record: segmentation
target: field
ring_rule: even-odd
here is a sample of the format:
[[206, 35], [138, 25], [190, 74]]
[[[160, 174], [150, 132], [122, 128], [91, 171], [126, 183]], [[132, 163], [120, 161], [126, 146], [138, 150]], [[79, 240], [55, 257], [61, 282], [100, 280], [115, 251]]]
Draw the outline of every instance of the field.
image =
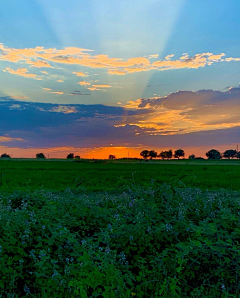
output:
[[104, 190], [121, 191], [121, 188], [132, 183], [141, 184], [146, 186], [154, 179], [157, 183], [170, 182], [176, 180], [180, 180], [189, 187], [199, 187], [202, 189], [213, 189], [226, 188], [234, 190], [240, 190], [240, 160], [232, 160], [210, 161], [205, 160], [195, 161], [152, 161], [147, 162], [131, 161], [93, 161], [89, 162], [83, 160], [79, 162], [66, 160], [57, 161], [22, 160], [0, 160], [0, 181], [2, 190], [31, 189], [64, 190], [67, 188], [76, 188], [77, 186], [88, 191], [100, 191]]
[[36, 160], [13, 160], [0, 160], [0, 297], [14, 298], [23, 297], [46, 298], [73, 298], [103, 297], [107, 298], [184, 297], [240, 297], [240, 160], [207, 161], [203, 160], [193, 161], [112, 161]]

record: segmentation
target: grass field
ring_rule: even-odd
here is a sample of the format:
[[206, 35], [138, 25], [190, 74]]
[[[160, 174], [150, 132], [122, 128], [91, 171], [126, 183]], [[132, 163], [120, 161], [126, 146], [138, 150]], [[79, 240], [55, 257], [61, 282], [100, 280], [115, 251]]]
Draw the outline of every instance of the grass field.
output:
[[226, 188], [236, 190], [240, 190], [240, 160], [207, 161], [209, 160], [191, 161], [182, 160], [143, 162], [121, 161], [100, 161], [90, 162], [84, 161], [78, 162], [66, 160], [47, 160], [43, 161], [37, 160], [13, 160], [0, 160], [0, 186], [2, 190], [31, 189], [65, 190], [67, 188], [81, 188], [90, 191], [113, 190], [117, 191], [120, 188], [133, 183], [147, 185], [153, 178], [157, 183], [169, 182], [173, 180], [181, 180], [186, 186], [193, 187], [199, 187], [202, 189], [213, 189]]
[[110, 161], [34, 160], [12, 160], [0, 160], [0, 297], [5, 298], [128, 298], [132, 297], [141, 298], [185, 298], [240, 297], [240, 169], [238, 160], [206, 161], [133, 161]]

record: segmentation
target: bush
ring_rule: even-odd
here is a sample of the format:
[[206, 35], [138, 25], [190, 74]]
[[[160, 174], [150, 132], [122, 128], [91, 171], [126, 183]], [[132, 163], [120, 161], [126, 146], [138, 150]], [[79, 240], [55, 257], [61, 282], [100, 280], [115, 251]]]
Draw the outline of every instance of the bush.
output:
[[1, 194], [0, 207], [0, 294], [4, 297], [24, 297], [31, 293], [35, 297], [95, 297], [235, 297], [239, 297], [240, 292], [239, 213], [240, 193], [222, 190], [214, 191], [204, 191], [185, 187], [180, 183], [159, 185], [153, 181], [149, 187], [133, 186], [118, 195], [103, 193], [78, 195], [76, 191], [68, 189], [62, 193], [52, 193], [44, 190], [31, 193], [15, 192], [11, 194]]

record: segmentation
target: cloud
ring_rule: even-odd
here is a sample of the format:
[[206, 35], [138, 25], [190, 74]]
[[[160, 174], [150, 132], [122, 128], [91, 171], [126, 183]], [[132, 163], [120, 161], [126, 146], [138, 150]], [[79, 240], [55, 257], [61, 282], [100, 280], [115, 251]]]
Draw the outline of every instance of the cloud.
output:
[[[174, 55], [172, 54], [168, 55], [162, 60], [157, 60], [153, 62], [149, 61], [153, 58], [158, 59], [158, 54], [149, 55], [148, 58], [144, 57], [136, 57], [125, 59], [118, 57], [113, 58], [104, 54], [94, 55], [92, 50], [74, 47], [67, 47], [62, 49], [38, 47], [21, 49], [8, 47], [3, 44], [0, 44], [0, 60], [16, 63], [20, 62], [35, 67], [54, 67], [49, 64], [67, 64], [88, 67], [94, 69], [106, 69], [109, 74], [121, 75], [138, 72], [153, 70], [157, 70], [161, 71], [171, 69], [185, 69], [192, 68], [197, 69], [218, 62], [240, 61], [239, 57], [234, 58], [230, 57], [223, 58], [226, 53], [214, 54], [209, 52], [199, 53], [191, 57], [186, 52], [178, 59], [173, 59]], [[78, 76], [88, 76], [82, 72], [73, 72]]]
[[30, 98], [27, 96], [11, 96], [12, 99], [19, 100], [24, 100]]
[[[184, 149], [188, 146], [204, 146], [215, 147], [226, 144], [235, 144], [239, 138], [240, 128], [238, 111], [240, 107], [239, 101], [240, 91], [237, 87], [224, 93], [211, 90], [201, 90], [197, 92], [185, 91], [176, 92], [161, 98], [138, 99], [134, 109], [101, 105], [86, 105], [80, 104], [66, 105], [26, 102], [22, 101], [16, 102], [7, 97], [0, 98], [0, 117], [1, 121], [0, 136], [4, 137], [2, 141], [11, 142], [11, 148], [16, 147], [24, 149], [68, 147], [79, 148], [107, 147], [114, 143], [114, 147], [121, 146], [145, 148], [155, 148], [160, 150], [179, 147]], [[186, 100], [181, 103], [182, 98]]]
[[84, 86], [89, 86], [91, 84], [89, 82], [85, 81], [81, 81], [77, 84]]
[[46, 91], [51, 91], [52, 89], [44, 87], [42, 89]]
[[87, 77], [88, 75], [82, 72], [72, 72], [72, 73], [77, 75], [75, 76]]
[[157, 59], [159, 56], [159, 54], [154, 54], [147, 56], [150, 58], [148, 59], [153, 59], [153, 58]]
[[107, 89], [110, 88], [111, 88], [111, 86], [107, 84], [93, 84], [92, 86], [87, 88], [87, 89], [92, 91], [99, 90], [103, 90], [107, 88]]
[[145, 129], [144, 133], [160, 135], [186, 134], [194, 132], [227, 129], [240, 126], [240, 123], [238, 109], [240, 109], [240, 104], [239, 100], [240, 96], [240, 88], [231, 88], [225, 92], [209, 90], [201, 90], [197, 92], [189, 91], [179, 91], [175, 93], [172, 93], [165, 97], [155, 97], [147, 99], [139, 99], [135, 101], [129, 101], [124, 107], [128, 109], [138, 110], [142, 110], [146, 112], [145, 114], [134, 116], [123, 124], [133, 125]]
[[109, 74], [122, 75], [126, 75], [126, 72], [118, 70], [109, 70], [108, 73]]
[[73, 92], [68, 95], [80, 96], [85, 95], [91, 95], [89, 93], [85, 94], [78, 92]]
[[62, 91], [51, 91], [52, 94], [63, 95], [65, 93]]
[[94, 84], [91, 86], [98, 88], [111, 88], [111, 86], [107, 84]]
[[53, 66], [51, 66], [48, 62], [41, 60], [33, 61], [29, 60], [28, 63], [29, 64], [34, 67], [39, 68], [53, 68]]
[[62, 106], [55, 107], [48, 111], [54, 112], [63, 113], [65, 114], [76, 113], [77, 113], [77, 111], [75, 107], [60, 105]]
[[39, 80], [41, 80], [41, 78], [38, 78], [36, 74], [32, 74], [27, 72], [29, 71], [25, 68], [20, 68], [16, 70], [11, 69], [11, 68], [8, 67], [4, 70], [10, 73], [11, 74], [17, 75], [27, 78], [31, 78]]
[[25, 141], [21, 138], [14, 138], [7, 136], [0, 136], [0, 143], [3, 143], [17, 141]]
[[65, 81], [61, 80], [57, 80], [57, 82], [61, 82], [61, 83]]
[[48, 73], [47, 71], [41, 71], [41, 73], [45, 74], [49, 74]]

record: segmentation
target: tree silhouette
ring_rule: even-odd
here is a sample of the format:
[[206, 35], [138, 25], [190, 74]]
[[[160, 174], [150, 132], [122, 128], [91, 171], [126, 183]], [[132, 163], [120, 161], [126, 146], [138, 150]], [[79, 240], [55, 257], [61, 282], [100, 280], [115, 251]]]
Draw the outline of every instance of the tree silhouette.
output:
[[11, 158], [11, 156], [5, 153], [4, 152], [1, 156], [1, 158]]
[[111, 160], [116, 159], [116, 156], [114, 155], [109, 155], [109, 159]]
[[170, 151], [166, 151], [167, 158], [170, 159], [174, 156], [173, 155], [172, 150], [168, 150]]
[[140, 157], [141, 156], [145, 159], [147, 159], [149, 156], [149, 150], [144, 150], [140, 153]]
[[240, 150], [239, 152], [237, 152], [236, 156], [239, 160], [240, 158]]
[[81, 156], [77, 155], [76, 154], [75, 159], [80, 159], [80, 157]]
[[221, 155], [219, 151], [214, 149], [209, 150], [206, 154], [206, 155], [208, 158], [209, 159], [221, 159]]
[[185, 155], [185, 154], [184, 150], [180, 149], [176, 149], [178, 150], [175, 150], [174, 157], [179, 159], [180, 157], [184, 157]]
[[40, 158], [45, 159], [46, 158], [44, 154], [42, 153], [37, 153], [36, 156], [36, 158]]
[[149, 156], [152, 161], [152, 158], [156, 158], [158, 154], [157, 153], [156, 151], [152, 150], [149, 151]]
[[223, 157], [228, 158], [233, 158], [237, 156], [237, 151], [232, 149], [228, 150], [227, 150], [223, 153]]
[[73, 159], [74, 157], [74, 153], [70, 153], [67, 155], [67, 159]]
[[196, 156], [193, 154], [189, 156], [189, 159], [195, 159]]
[[159, 155], [157, 156], [163, 159], [164, 161], [165, 157], [167, 159], [171, 159], [173, 155], [172, 150], [168, 150], [170, 151], [161, 151]]

